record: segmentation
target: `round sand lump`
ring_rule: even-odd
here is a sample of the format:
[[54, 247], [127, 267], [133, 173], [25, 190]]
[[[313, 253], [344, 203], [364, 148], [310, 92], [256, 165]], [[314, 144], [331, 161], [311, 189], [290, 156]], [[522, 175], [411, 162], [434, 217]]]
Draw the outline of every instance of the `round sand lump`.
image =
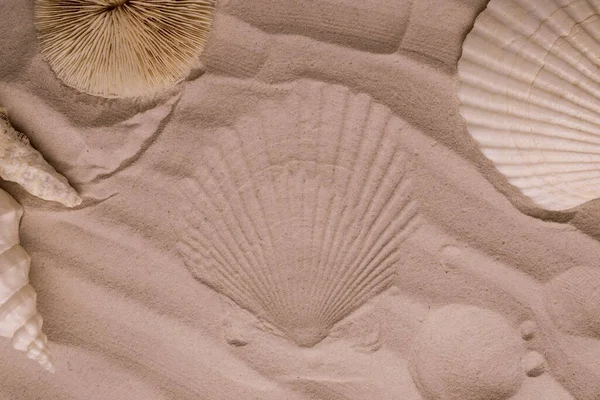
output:
[[411, 374], [417, 386], [426, 399], [463, 400], [501, 400], [510, 398], [518, 391], [525, 377], [521, 365], [521, 361], [524, 351], [518, 332], [511, 327], [503, 316], [489, 310], [467, 305], [452, 304], [431, 312], [423, 324], [413, 344], [410, 363]]

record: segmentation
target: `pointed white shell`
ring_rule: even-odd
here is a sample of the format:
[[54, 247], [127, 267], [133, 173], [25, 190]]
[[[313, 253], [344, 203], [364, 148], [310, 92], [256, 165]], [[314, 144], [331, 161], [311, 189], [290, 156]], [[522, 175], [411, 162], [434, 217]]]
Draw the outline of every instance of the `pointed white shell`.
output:
[[47, 346], [47, 337], [41, 331], [43, 320], [36, 307], [36, 292], [29, 283], [30, 257], [19, 244], [19, 224], [23, 211], [22, 207], [5, 191], [0, 190], [0, 336], [11, 339], [13, 347], [18, 350], [26, 352], [29, 358], [34, 359], [46, 369], [53, 372], [54, 368]]
[[75, 190], [70, 186], [66, 178], [58, 173], [53, 167], [49, 165], [40, 153], [31, 146], [27, 137], [13, 128], [8, 119], [6, 111], [0, 107], [0, 177], [6, 180], [16, 182], [30, 193], [45, 200], [56, 201], [61, 203], [68, 207], [78, 206], [82, 200]]
[[327, 336], [332, 325], [391, 285], [402, 241], [415, 223], [416, 207], [410, 199], [410, 183], [406, 176], [405, 158], [398, 141], [404, 124], [387, 109], [364, 94], [355, 95], [346, 88], [311, 82], [295, 83], [294, 92], [283, 102], [265, 102], [258, 105], [258, 114], [243, 118], [230, 128], [224, 128], [217, 132], [214, 145], [205, 149], [196, 161], [200, 166], [195, 176], [185, 181], [184, 191], [189, 205], [187, 219], [189, 224], [182, 239], [181, 252], [190, 270], [200, 280], [276, 327], [287, 337], [302, 346], [312, 346]]
[[549, 210], [565, 210], [600, 197], [600, 15], [600, 2], [588, 0], [492, 0], [479, 16], [463, 45], [463, 54], [459, 62], [461, 113], [466, 120], [468, 131], [479, 142], [483, 152], [509, 180], [515, 186], [539, 205]]

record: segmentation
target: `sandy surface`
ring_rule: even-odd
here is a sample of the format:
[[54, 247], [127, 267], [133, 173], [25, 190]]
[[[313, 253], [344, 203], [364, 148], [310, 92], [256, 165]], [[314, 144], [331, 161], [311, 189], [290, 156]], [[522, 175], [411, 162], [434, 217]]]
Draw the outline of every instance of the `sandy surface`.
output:
[[[31, 281], [39, 294], [38, 305], [56, 362], [57, 373], [52, 376], [11, 348], [8, 340], [0, 340], [0, 399], [290, 399], [575, 399], [595, 399], [600, 397], [600, 305], [597, 294], [600, 278], [595, 269], [600, 251], [599, 205], [591, 202], [570, 213], [545, 213], [508, 185], [478, 150], [458, 112], [456, 67], [463, 40], [486, 0], [324, 0], [301, 6], [294, 0], [220, 0], [209, 45], [202, 59], [205, 69], [171, 91], [152, 100], [123, 101], [94, 98], [62, 85], [39, 55], [32, 18], [34, 1], [0, 0], [0, 103], [9, 110], [11, 120], [82, 195], [85, 203], [73, 210], [36, 200], [11, 183], [1, 183], [26, 209], [21, 228], [22, 245], [32, 257]], [[186, 266], [177, 245], [191, 212], [182, 193], [184, 179], [195, 176], [198, 167], [206, 164], [206, 147], [222, 145], [222, 130], [274, 106], [272, 124], [286, 126], [286, 115], [295, 115], [290, 99], [318, 81], [324, 87], [368, 94], [374, 104], [384, 105], [403, 126], [392, 134], [395, 148], [403, 152], [412, 186], [405, 196], [418, 203], [419, 226], [400, 244], [392, 267], [394, 281], [332, 321], [325, 338], [311, 347], [300, 346], [276, 325], [280, 319], [260, 310]], [[241, 285], [251, 284], [241, 276]]]

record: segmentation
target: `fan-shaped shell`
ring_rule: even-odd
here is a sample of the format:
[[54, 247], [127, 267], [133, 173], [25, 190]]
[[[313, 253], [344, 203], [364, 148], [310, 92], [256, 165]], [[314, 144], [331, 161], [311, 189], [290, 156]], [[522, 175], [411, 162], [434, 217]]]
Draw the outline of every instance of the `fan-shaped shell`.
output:
[[215, 0], [36, 0], [35, 19], [41, 51], [55, 73], [64, 83], [86, 93], [106, 97], [132, 97], [153, 93], [181, 81], [195, 65], [206, 44], [212, 21]]
[[472, 306], [452, 304], [430, 312], [413, 342], [409, 367], [414, 381], [425, 399], [438, 400], [502, 400], [511, 398], [519, 389], [525, 376], [521, 366], [521, 359], [525, 352], [518, 334], [508, 323], [504, 317], [492, 311]]
[[557, 325], [564, 331], [570, 334], [600, 338], [600, 268], [580, 266], [570, 269], [554, 278], [546, 284], [545, 291], [546, 306]]
[[561, 210], [571, 208], [600, 196], [600, 43], [600, 2], [589, 0], [491, 0], [486, 8], [479, 16], [463, 45], [463, 53], [459, 65], [461, 112], [467, 123], [468, 132], [479, 142], [483, 152], [509, 180], [515, 186], [539, 205], [551, 210]]
[[311, 82], [297, 83], [286, 101], [260, 103], [257, 114], [242, 118], [234, 126], [221, 129], [216, 135], [216, 144], [206, 149], [198, 159], [201, 165], [194, 177], [186, 180], [184, 187], [189, 206], [187, 218], [189, 224], [182, 239], [181, 252], [189, 268], [196, 277], [277, 328], [299, 345], [312, 346], [324, 338], [334, 324], [365, 302], [391, 285], [402, 240], [414, 224], [417, 209], [410, 199], [409, 181], [405, 174], [405, 159], [398, 142], [403, 123], [386, 108], [363, 94], [355, 95], [346, 88]]
[[49, 371], [55, 371], [47, 345], [47, 336], [41, 332], [43, 320], [36, 307], [37, 296], [28, 279], [30, 264], [30, 257], [19, 244], [19, 223], [24, 210], [6, 191], [0, 190], [0, 336], [10, 338], [15, 349], [26, 352], [28, 357], [35, 360]]

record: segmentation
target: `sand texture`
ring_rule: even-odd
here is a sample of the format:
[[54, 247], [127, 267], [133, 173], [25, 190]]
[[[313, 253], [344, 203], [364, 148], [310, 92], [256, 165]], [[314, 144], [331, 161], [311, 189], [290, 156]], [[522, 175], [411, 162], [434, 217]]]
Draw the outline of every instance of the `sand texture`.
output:
[[123, 100], [94, 97], [62, 84], [44, 60], [37, 45], [32, 1], [0, 0], [0, 104], [8, 110], [11, 122], [82, 195], [83, 203], [73, 209], [36, 199], [12, 182], [0, 184], [24, 206], [20, 242], [31, 257], [30, 281], [38, 293], [38, 307], [57, 370], [53, 376], [12, 348], [8, 340], [0, 341], [0, 399], [231, 400], [399, 400], [592, 400], [600, 398], [600, 202], [591, 201], [565, 212], [545, 211], [513, 186], [481, 152], [460, 113], [458, 65], [463, 40], [486, 5], [486, 0], [326, 0], [301, 2], [290, 0], [220, 0], [202, 62], [184, 82], [153, 98]]

